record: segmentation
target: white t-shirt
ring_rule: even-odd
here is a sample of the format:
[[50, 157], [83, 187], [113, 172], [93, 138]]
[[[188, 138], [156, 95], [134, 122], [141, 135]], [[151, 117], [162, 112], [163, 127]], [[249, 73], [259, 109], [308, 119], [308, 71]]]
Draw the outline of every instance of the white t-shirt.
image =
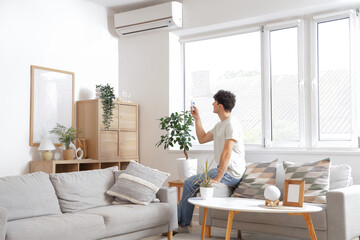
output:
[[245, 152], [243, 140], [243, 134], [241, 126], [238, 120], [233, 118], [230, 116], [229, 118], [216, 124], [212, 130], [209, 131], [213, 134], [214, 144], [214, 159], [217, 164], [219, 164], [222, 152], [223, 152], [225, 141], [229, 139], [234, 139], [236, 142], [233, 148], [228, 166], [227, 171], [232, 177], [237, 178], [242, 178], [246, 166], [245, 161]]

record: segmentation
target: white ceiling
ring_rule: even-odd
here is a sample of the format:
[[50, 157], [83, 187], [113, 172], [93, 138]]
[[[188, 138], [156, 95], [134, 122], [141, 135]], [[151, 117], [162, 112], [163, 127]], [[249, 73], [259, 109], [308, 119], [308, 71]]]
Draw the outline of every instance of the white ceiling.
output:
[[105, 7], [112, 9], [116, 11], [126, 11], [145, 7], [159, 4], [162, 3], [169, 2], [172, 0], [88, 0], [90, 1]]

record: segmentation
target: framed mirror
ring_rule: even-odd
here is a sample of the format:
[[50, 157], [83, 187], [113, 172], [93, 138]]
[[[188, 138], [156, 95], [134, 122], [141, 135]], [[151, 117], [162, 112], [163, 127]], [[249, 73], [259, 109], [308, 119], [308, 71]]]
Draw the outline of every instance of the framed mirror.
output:
[[74, 127], [75, 121], [74, 89], [74, 73], [65, 71], [31, 65], [31, 89], [30, 124], [30, 140], [29, 142], [30, 146], [38, 146], [43, 138], [49, 138], [57, 146], [61, 145], [55, 135], [49, 133], [56, 125], [57, 122], [67, 127]]

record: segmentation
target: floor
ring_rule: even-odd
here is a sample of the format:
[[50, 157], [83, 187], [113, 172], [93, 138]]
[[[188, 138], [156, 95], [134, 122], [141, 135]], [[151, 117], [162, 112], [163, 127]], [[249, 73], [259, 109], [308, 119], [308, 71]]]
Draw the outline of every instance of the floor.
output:
[[[173, 240], [199, 240], [201, 237], [201, 225], [199, 225], [198, 218], [198, 208], [196, 208], [194, 212], [194, 216], [192, 222], [192, 226], [190, 229], [190, 233], [179, 233], [173, 236]], [[242, 232], [242, 239], [245, 240], [296, 240], [293, 238], [278, 237], [272, 235], [258, 234]], [[212, 227], [211, 232], [211, 238], [206, 238], [204, 239], [214, 240], [218, 240], [222, 239], [223, 240], [225, 237], [226, 229]], [[167, 240], [166, 236], [157, 235], [157, 236], [148, 237], [143, 239], [144, 240]], [[232, 231], [231, 238], [232, 239], [238, 239], [237, 236], [237, 231]]]

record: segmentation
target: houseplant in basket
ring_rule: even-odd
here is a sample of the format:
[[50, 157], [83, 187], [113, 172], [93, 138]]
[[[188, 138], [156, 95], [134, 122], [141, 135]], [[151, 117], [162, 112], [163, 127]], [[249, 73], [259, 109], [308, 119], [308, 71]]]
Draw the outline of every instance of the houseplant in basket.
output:
[[179, 113], [177, 112], [171, 114], [170, 116], [166, 116], [159, 119], [160, 123], [160, 129], [166, 131], [166, 134], [162, 135], [160, 140], [156, 143], [156, 147], [163, 145], [164, 149], [171, 147], [178, 146], [180, 150], [182, 150], [186, 158], [178, 158], [177, 164], [179, 172], [180, 180], [183, 181], [187, 178], [196, 174], [197, 170], [197, 159], [189, 159], [188, 152], [192, 146], [191, 140], [196, 138], [192, 135], [190, 127], [194, 126], [194, 120], [190, 112], [191, 111], [183, 111]]
[[63, 151], [63, 156], [64, 160], [70, 160], [74, 159], [75, 154], [75, 150], [74, 149], [70, 149], [70, 145], [76, 138], [76, 133], [81, 131], [79, 130], [77, 130], [72, 127], [68, 128], [58, 123], [57, 123], [56, 127], [49, 131], [50, 134], [54, 134], [58, 135], [59, 142], [64, 144], [65, 149]]

